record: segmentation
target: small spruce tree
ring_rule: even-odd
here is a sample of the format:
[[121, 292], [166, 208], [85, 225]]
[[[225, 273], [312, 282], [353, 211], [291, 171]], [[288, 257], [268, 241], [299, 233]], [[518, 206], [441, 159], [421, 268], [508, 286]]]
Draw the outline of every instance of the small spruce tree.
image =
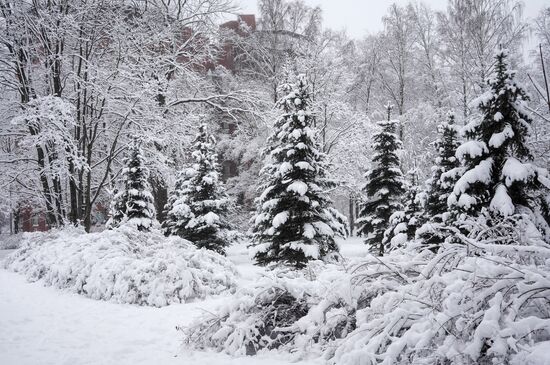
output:
[[488, 81], [488, 90], [476, 100], [482, 117], [470, 122], [463, 131], [468, 140], [457, 149], [456, 157], [463, 163], [463, 173], [456, 183], [448, 201], [449, 205], [457, 208], [468, 215], [477, 216], [482, 210], [486, 210], [494, 216], [505, 217], [517, 213], [517, 206], [529, 207], [533, 212], [540, 212], [541, 206], [546, 204], [544, 199], [548, 194], [548, 189], [543, 186], [542, 181], [546, 180], [546, 171], [532, 164], [533, 157], [526, 142], [530, 129], [531, 120], [526, 111], [526, 103], [529, 99], [524, 89], [515, 82], [515, 72], [508, 70], [506, 50], [499, 50], [496, 55], [496, 60], [493, 75]]
[[432, 174], [427, 183], [426, 199], [424, 209], [424, 214], [426, 220], [416, 233], [417, 238], [430, 247], [431, 250], [436, 251], [440, 245], [449, 236], [450, 232], [444, 228], [447, 222], [451, 222], [456, 211], [450, 209], [447, 203], [449, 195], [452, 193], [454, 186], [462, 171], [460, 164], [455, 155], [457, 149], [460, 145], [459, 139], [460, 129], [455, 123], [455, 116], [451, 111], [447, 115], [446, 121], [439, 125], [438, 128], [440, 135], [434, 144], [438, 154], [435, 160], [435, 164], [432, 168]]
[[110, 204], [109, 219], [106, 224], [107, 229], [112, 229], [118, 227], [124, 218], [126, 210], [127, 193], [125, 189], [120, 190], [116, 187], [113, 191], [113, 198]]
[[384, 234], [383, 242], [384, 246], [384, 252], [388, 252], [395, 249], [403, 246], [406, 242], [415, 238], [416, 230], [423, 222], [423, 214], [421, 198], [415, 175], [413, 174], [410, 185], [407, 189], [405, 202], [403, 210], [397, 211], [390, 216], [389, 221], [389, 225]]
[[111, 205], [111, 217], [107, 224], [108, 228], [113, 228], [123, 225], [132, 225], [141, 231], [149, 231], [153, 225], [155, 217], [155, 211], [153, 202], [153, 198], [148, 181], [148, 170], [145, 165], [145, 161], [138, 143], [135, 139], [129, 147], [128, 156], [125, 160], [125, 166], [122, 171], [120, 187], [115, 196]]
[[215, 150], [216, 140], [208, 131], [206, 124], [202, 124], [193, 145], [192, 157], [194, 164], [180, 172], [174, 191], [170, 195], [166, 209], [166, 219], [163, 223], [165, 235], [177, 235], [194, 243], [197, 247], [212, 250], [224, 255], [226, 247], [230, 244], [230, 226], [226, 219], [230, 205], [230, 201], [226, 193], [219, 171], [218, 156]]
[[435, 164], [432, 168], [432, 174], [429, 180], [426, 195], [426, 199], [425, 212], [428, 217], [435, 217], [439, 220], [448, 210], [447, 200], [453, 189], [458, 177], [457, 175], [460, 164], [455, 155], [457, 149], [460, 145], [459, 137], [460, 129], [455, 123], [455, 115], [449, 111], [446, 121], [438, 126], [438, 130], [440, 134], [439, 138], [436, 140], [435, 145], [438, 155], [435, 160]]
[[363, 190], [366, 195], [366, 200], [362, 205], [358, 218], [359, 231], [365, 238], [365, 243], [369, 245], [371, 252], [380, 255], [384, 255], [384, 234], [389, 225], [389, 220], [392, 214], [402, 209], [401, 199], [405, 191], [403, 174], [400, 168], [400, 160], [398, 153], [403, 146], [395, 132], [399, 121], [391, 119], [392, 106], [387, 104], [387, 120], [378, 122], [378, 126], [382, 129], [373, 136], [374, 155], [372, 161], [372, 167], [365, 175], [367, 182]]
[[278, 263], [294, 267], [298, 269], [303, 268], [309, 260], [322, 258], [331, 252], [339, 250], [334, 240], [336, 236], [346, 236], [346, 219], [334, 209], [330, 207], [331, 202], [325, 191], [335, 184], [326, 177], [327, 170], [326, 156], [321, 150], [313, 124], [315, 119], [311, 113], [311, 102], [308, 85], [304, 76], [299, 76], [296, 84], [285, 84], [279, 89], [286, 95], [279, 100], [278, 105], [285, 112], [274, 125], [275, 130], [269, 140], [269, 145], [264, 152], [267, 161], [261, 172], [265, 182], [261, 187], [264, 192], [256, 199], [257, 209], [252, 230], [253, 236], [253, 247], [257, 264], [262, 265]]
[[187, 181], [191, 178], [195, 171], [195, 170], [191, 168], [186, 167], [177, 172], [177, 178], [175, 182], [174, 189], [168, 193], [167, 203], [164, 207], [164, 213], [165, 219], [161, 222], [161, 227], [165, 235], [165, 236], [176, 235], [180, 235], [177, 233], [178, 229], [177, 224], [179, 220], [178, 220], [174, 214], [170, 214], [170, 212], [173, 208], [176, 201], [182, 197]]

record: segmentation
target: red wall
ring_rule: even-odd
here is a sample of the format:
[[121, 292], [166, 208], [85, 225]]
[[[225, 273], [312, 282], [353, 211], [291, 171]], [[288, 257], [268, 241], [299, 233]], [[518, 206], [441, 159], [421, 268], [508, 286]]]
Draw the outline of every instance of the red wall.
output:
[[[249, 27], [252, 32], [256, 30], [256, 24], [255, 15], [238, 15], [238, 20], [230, 21], [220, 25], [220, 29], [225, 29], [232, 30], [236, 33], [241, 36], [246, 36], [246, 34], [242, 31], [240, 26], [241, 22], [245, 23]], [[235, 71], [235, 51], [234, 46], [230, 42], [226, 42], [223, 46], [223, 51], [218, 63], [223, 66], [228, 70]]]
[[[43, 232], [48, 230], [49, 228], [46, 222], [46, 216], [44, 212], [39, 212], [33, 213], [33, 209], [29, 207], [23, 209], [21, 213], [20, 223], [22, 232], [34, 232], [39, 231]], [[34, 216], [36, 219], [32, 220]]]

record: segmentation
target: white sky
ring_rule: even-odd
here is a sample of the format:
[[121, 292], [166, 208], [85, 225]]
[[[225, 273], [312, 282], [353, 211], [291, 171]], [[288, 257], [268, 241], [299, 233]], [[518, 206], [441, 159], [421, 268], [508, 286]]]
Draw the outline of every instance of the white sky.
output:
[[[410, 0], [303, 0], [309, 5], [315, 6], [320, 5], [323, 11], [324, 26], [337, 30], [345, 29], [348, 35], [354, 38], [360, 38], [369, 33], [374, 33], [383, 29], [382, 18], [386, 13], [390, 5], [395, 2], [400, 5], [404, 5], [410, 2]], [[550, 0], [524, 0], [524, 17], [528, 20], [538, 15], [541, 9], [546, 6], [550, 6]], [[251, 13], [258, 14], [257, 7], [257, 0], [236, 0], [236, 3], [241, 5], [243, 13]], [[442, 0], [424, 0], [423, 2], [427, 4], [432, 8], [436, 10], [444, 10], [448, 1]], [[531, 39], [528, 43], [530, 49], [532, 41]]]

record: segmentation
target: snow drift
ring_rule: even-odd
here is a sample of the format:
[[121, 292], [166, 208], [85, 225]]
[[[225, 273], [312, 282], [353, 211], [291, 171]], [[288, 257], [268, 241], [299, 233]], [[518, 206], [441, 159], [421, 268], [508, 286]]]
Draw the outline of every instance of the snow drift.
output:
[[47, 233], [24, 234], [20, 248], [7, 258], [5, 264], [7, 269], [24, 274], [29, 281], [43, 280], [45, 284], [65, 289], [96, 299], [159, 307], [221, 293], [234, 288], [237, 272], [232, 263], [219, 254], [203, 249], [197, 249], [192, 243], [177, 237], [164, 237], [159, 231], [143, 232], [124, 226], [117, 229], [87, 234], [79, 229], [54, 230]]

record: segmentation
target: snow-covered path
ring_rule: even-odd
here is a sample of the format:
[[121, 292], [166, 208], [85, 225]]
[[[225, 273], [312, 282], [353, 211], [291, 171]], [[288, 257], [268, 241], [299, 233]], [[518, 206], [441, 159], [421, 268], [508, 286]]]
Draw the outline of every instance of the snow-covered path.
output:
[[[78, 295], [60, 291], [51, 287], [45, 287], [40, 283], [28, 283], [23, 276], [0, 269], [0, 365], [40, 365], [123, 364], [192, 364], [275, 365], [290, 364], [288, 360], [262, 356], [241, 358], [235, 358], [222, 354], [184, 351], [180, 345], [181, 336], [174, 327], [188, 323], [203, 310], [211, 310], [227, 298], [221, 297], [196, 302], [159, 308], [134, 306], [94, 300]], [[231, 259], [237, 264], [244, 280], [253, 280], [262, 269], [250, 265], [243, 248], [236, 247], [230, 254]], [[300, 362], [295, 364], [316, 364], [319, 362]], [[357, 247], [350, 247], [350, 252], [356, 253]]]

